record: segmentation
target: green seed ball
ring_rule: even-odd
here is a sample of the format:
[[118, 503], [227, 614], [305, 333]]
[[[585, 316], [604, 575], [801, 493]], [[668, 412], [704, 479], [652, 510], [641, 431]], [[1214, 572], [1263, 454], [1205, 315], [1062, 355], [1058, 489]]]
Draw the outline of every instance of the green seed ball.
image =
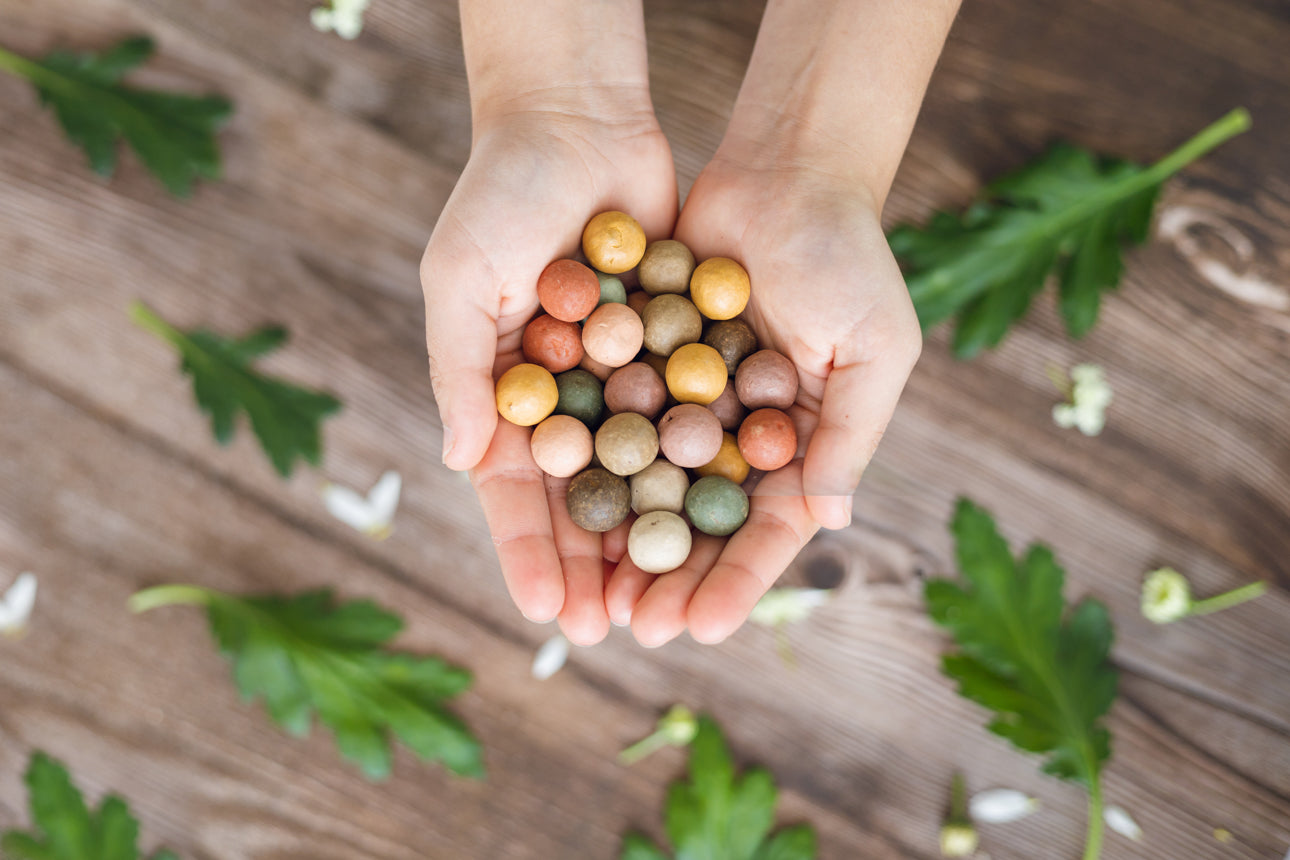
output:
[[603, 533], [615, 528], [625, 520], [630, 510], [631, 492], [625, 480], [601, 468], [590, 468], [580, 473], [571, 480], [567, 490], [566, 504], [571, 518], [576, 525], [589, 531]]
[[593, 430], [597, 425], [604, 407], [602, 383], [591, 373], [582, 369], [574, 369], [558, 374], [555, 378], [558, 391], [558, 397], [555, 414], [569, 415], [581, 421]]
[[627, 300], [626, 288], [620, 278], [596, 271], [596, 275], [599, 281], [600, 289], [600, 296], [598, 306], [608, 303], [615, 303], [626, 304]]
[[686, 494], [685, 511], [692, 525], [705, 534], [716, 536], [726, 536], [734, 532], [743, 525], [749, 515], [749, 502], [747, 494], [741, 487], [725, 477], [710, 475], [695, 482]]

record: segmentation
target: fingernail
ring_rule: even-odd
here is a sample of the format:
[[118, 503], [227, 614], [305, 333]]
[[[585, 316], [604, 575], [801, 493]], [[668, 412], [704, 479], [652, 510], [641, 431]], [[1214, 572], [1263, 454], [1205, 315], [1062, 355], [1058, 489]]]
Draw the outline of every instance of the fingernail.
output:
[[454, 440], [451, 428], [444, 426], [443, 431], [443, 449], [442, 460], [445, 465], [453, 448]]
[[842, 509], [846, 518], [846, 523], [844, 527], [848, 527], [852, 524], [853, 502], [853, 498], [848, 498], [843, 502]]

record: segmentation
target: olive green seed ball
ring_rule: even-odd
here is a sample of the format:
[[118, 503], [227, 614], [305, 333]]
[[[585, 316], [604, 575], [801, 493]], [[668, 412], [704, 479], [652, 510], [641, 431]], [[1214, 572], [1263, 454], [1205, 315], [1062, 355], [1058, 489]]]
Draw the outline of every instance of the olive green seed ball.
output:
[[692, 485], [686, 496], [685, 511], [692, 525], [705, 534], [716, 536], [728, 536], [743, 525], [749, 514], [749, 498], [742, 488], [727, 478], [715, 474], [701, 478]]
[[639, 277], [642, 288], [651, 295], [685, 293], [688, 289], [691, 276], [696, 266], [696, 261], [692, 252], [681, 242], [670, 239], [654, 241], [648, 245], [639, 265]]
[[643, 345], [653, 354], [665, 357], [670, 356], [679, 346], [698, 342], [702, 334], [703, 319], [695, 306], [686, 297], [669, 293], [657, 296], [646, 305], [640, 315], [644, 326]]
[[590, 428], [596, 427], [604, 407], [602, 383], [589, 371], [581, 369], [574, 369], [558, 374], [555, 378], [558, 391], [558, 398], [554, 413], [571, 416], [581, 421]]
[[757, 349], [757, 339], [751, 327], [741, 319], [730, 319], [716, 322], [709, 326], [702, 339], [703, 343], [716, 349], [726, 364], [729, 376], [734, 376], [740, 363]]
[[690, 487], [690, 481], [685, 470], [663, 458], [658, 458], [644, 469], [630, 477], [631, 509], [639, 515], [662, 510], [681, 515], [684, 511], [686, 494]]
[[566, 504], [571, 518], [576, 525], [589, 531], [604, 533], [624, 522], [630, 510], [630, 491], [625, 480], [601, 468], [591, 468], [578, 474], [570, 481], [567, 491]]
[[653, 462], [659, 451], [658, 435], [652, 423], [642, 415], [630, 412], [614, 414], [606, 419], [595, 435], [595, 452], [606, 470], [621, 476], [630, 476], [640, 471]]
[[631, 527], [628, 537], [628, 555], [637, 568], [646, 573], [659, 574], [674, 570], [683, 565], [691, 550], [692, 540], [690, 528], [679, 515], [665, 511], [654, 511], [641, 516]]

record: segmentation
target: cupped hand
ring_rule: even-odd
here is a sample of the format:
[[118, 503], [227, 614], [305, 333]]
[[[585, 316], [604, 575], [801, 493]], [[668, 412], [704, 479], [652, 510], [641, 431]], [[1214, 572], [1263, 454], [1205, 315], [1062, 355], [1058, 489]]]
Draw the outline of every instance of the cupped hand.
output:
[[798, 367], [799, 393], [790, 413], [799, 437], [798, 457], [786, 467], [766, 476], [752, 491], [748, 522], [728, 540], [698, 535], [684, 567], [654, 578], [624, 558], [606, 585], [606, 605], [614, 622], [629, 623], [643, 645], [661, 645], [688, 628], [695, 640], [713, 644], [733, 633], [819, 527], [842, 528], [850, 524], [852, 496], [879, 442], [922, 346], [920, 329], [902, 277], [881, 230], [878, 206], [862, 184], [803, 165], [755, 170], [718, 158], [698, 178], [680, 215], [676, 235], [701, 259], [725, 255], [742, 263], [750, 275], [753, 296], [743, 316], [757, 334], [759, 346], [783, 352]]
[[494, 394], [494, 377], [522, 360], [522, 330], [537, 310], [536, 281], [548, 262], [577, 254], [583, 228], [592, 215], [608, 209], [623, 210], [639, 220], [650, 240], [670, 236], [676, 216], [677, 192], [671, 153], [646, 98], [638, 106], [592, 117], [549, 106], [516, 106], [479, 128], [467, 166], [441, 214], [422, 260], [421, 277], [425, 297], [431, 378], [444, 430], [444, 463], [455, 470], [469, 469], [489, 526], [509, 592], [522, 614], [536, 622], [558, 617], [563, 632], [576, 644], [592, 644], [609, 630], [604, 598], [606, 561], [617, 562], [625, 549], [625, 529], [600, 536], [575, 527], [563, 502], [568, 481], [546, 477], [534, 463], [529, 447], [530, 430], [498, 418]]

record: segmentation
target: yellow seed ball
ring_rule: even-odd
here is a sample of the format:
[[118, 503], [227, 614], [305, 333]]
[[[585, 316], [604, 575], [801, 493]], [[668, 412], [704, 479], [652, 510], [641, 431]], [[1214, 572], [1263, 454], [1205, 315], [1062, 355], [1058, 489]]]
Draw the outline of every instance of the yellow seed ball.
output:
[[607, 211], [594, 216], [584, 229], [582, 240], [583, 251], [593, 268], [607, 274], [618, 274], [628, 271], [640, 263], [646, 249], [646, 237], [641, 225], [632, 217], [620, 211]]
[[696, 403], [706, 406], [718, 398], [727, 385], [728, 373], [724, 360], [714, 348], [700, 343], [690, 343], [677, 348], [668, 359], [665, 372], [667, 386], [672, 396], [682, 403]]
[[558, 389], [554, 378], [551, 373], [539, 365], [522, 363], [506, 371], [498, 380], [496, 386], [496, 397], [498, 412], [505, 420], [520, 426], [535, 426], [552, 413], [558, 401]]
[[729, 432], [725, 432], [718, 454], [708, 463], [697, 468], [696, 472], [702, 477], [713, 475], [724, 477], [736, 484], [742, 484], [747, 478], [750, 472], [750, 467], [739, 449], [736, 437]]
[[714, 320], [729, 320], [743, 312], [750, 298], [750, 280], [748, 274], [740, 264], [728, 258], [716, 257], [704, 261], [696, 267], [690, 281], [691, 299], [705, 317]]

